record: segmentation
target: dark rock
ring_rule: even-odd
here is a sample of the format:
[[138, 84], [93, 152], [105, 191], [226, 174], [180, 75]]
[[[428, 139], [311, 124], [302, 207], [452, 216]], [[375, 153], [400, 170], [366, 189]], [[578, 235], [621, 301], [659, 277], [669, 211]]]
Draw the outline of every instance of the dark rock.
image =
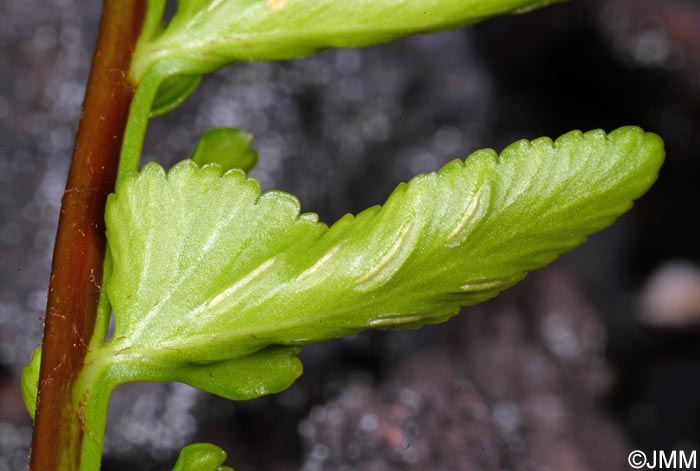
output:
[[303, 470], [457, 470], [494, 471], [506, 469], [514, 471], [565, 470], [588, 471], [619, 469], [625, 465], [630, 448], [620, 431], [605, 415], [598, 401], [610, 387], [611, 373], [603, 357], [604, 332], [595, 315], [562, 274], [550, 270], [533, 275], [522, 287], [482, 306], [469, 309], [447, 325], [439, 342], [392, 366], [385, 379], [374, 387], [359, 382], [349, 383], [336, 400], [314, 407], [300, 427], [307, 449]]

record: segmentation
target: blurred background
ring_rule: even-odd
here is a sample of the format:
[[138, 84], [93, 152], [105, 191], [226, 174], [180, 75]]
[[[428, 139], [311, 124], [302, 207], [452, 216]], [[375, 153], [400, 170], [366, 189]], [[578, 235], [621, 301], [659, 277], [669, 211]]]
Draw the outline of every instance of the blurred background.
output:
[[[384, 201], [396, 184], [485, 146], [499, 150], [516, 139], [632, 124], [659, 133], [667, 143], [667, 160], [656, 186], [612, 227], [492, 301], [466, 310], [447, 324], [408, 332], [368, 332], [304, 349], [305, 375], [285, 393], [242, 403], [233, 403], [178, 384], [134, 384], [119, 389], [111, 402], [103, 470], [170, 470], [180, 448], [193, 441], [210, 441], [228, 450], [231, 464], [242, 470], [439, 470], [584, 471], [626, 469], [630, 450], [697, 450], [700, 446], [700, 236], [698, 226], [700, 181], [700, 2], [693, 0], [578, 0], [524, 15], [494, 19], [468, 29], [414, 37], [390, 44], [359, 50], [326, 51], [303, 60], [266, 64], [236, 64], [205, 78], [199, 89], [178, 110], [151, 122], [143, 158], [169, 165], [190, 155], [200, 134], [210, 127], [235, 126], [252, 131], [261, 162], [252, 173], [266, 190], [283, 189], [298, 195], [305, 211], [317, 211], [324, 222]], [[53, 239], [100, 10], [100, 2], [71, 0], [6, 0], [0, 3], [0, 471], [25, 468], [32, 427], [17, 386], [20, 370], [40, 342]]]

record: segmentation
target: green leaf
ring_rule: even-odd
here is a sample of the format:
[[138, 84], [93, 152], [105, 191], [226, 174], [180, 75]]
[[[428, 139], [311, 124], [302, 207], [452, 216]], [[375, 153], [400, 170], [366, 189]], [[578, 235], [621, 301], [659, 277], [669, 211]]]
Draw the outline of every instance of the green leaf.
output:
[[252, 147], [253, 136], [249, 133], [240, 129], [232, 128], [218, 128], [209, 130], [203, 134], [191, 159], [201, 166], [213, 163], [220, 165], [224, 172], [237, 167], [245, 172], [249, 171], [257, 164], [258, 154]]
[[200, 167], [188, 160], [175, 166], [167, 175], [157, 164], [148, 164], [141, 172], [122, 179], [108, 201], [106, 215], [108, 241], [114, 269], [106, 284], [116, 323], [114, 337], [100, 354], [130, 366], [114, 371], [136, 371], [129, 379], [151, 378], [153, 365], [172, 368], [174, 378], [184, 370], [192, 384], [228, 397], [250, 396], [237, 378], [230, 386], [206, 384], [190, 364], [205, 362], [224, 362], [210, 371], [233, 372], [234, 366], [225, 362], [260, 352], [247, 361], [268, 361], [269, 376], [254, 377], [253, 383], [266, 385], [265, 393], [291, 383], [299, 371], [285, 350], [262, 350], [271, 345], [302, 345], [371, 328], [411, 328], [448, 319], [461, 307], [488, 299], [525, 277], [526, 272], [549, 263], [562, 253], [584, 242], [586, 236], [609, 225], [652, 185], [663, 159], [663, 144], [658, 136], [629, 126], [607, 135], [601, 131], [567, 133], [554, 142], [547, 138], [516, 142], [498, 155], [492, 150], [478, 150], [464, 161], [453, 161], [435, 173], [420, 175], [396, 188], [383, 207], [371, 207], [355, 217], [347, 214], [330, 228], [317, 222], [314, 214], [299, 214], [299, 201], [284, 192], [260, 193], [258, 184], [237, 170], [223, 174], [217, 166]]
[[233, 400], [245, 400], [279, 392], [288, 388], [302, 373], [301, 363], [296, 356], [301, 348], [294, 346], [271, 346], [237, 359], [209, 362], [174, 364], [168, 359], [161, 363], [150, 361], [139, 368], [136, 377], [139, 381], [181, 382], [202, 390]]
[[201, 75], [176, 75], [165, 78], [158, 88], [150, 113], [151, 118], [165, 114], [184, 102], [189, 95], [195, 91], [201, 81]]
[[[202, 74], [234, 61], [280, 60], [301, 57], [325, 48], [368, 46], [393, 40], [411, 34], [449, 29], [471, 24], [495, 15], [526, 10], [561, 0], [401, 0], [357, 0], [353, 1], [329, 0], [179, 0], [176, 14], [160, 35], [152, 27], [140, 40], [133, 58], [133, 75], [139, 80], [151, 66], [158, 63], [171, 74]], [[161, 14], [162, 8], [151, 8], [148, 17]]]
[[225, 451], [215, 445], [206, 443], [198, 443], [189, 445], [182, 449], [175, 465], [172, 471], [234, 471], [231, 467], [221, 466], [225, 461], [227, 456]]
[[22, 396], [27, 410], [32, 419], [35, 419], [35, 414], [39, 379], [41, 355], [41, 348], [37, 348], [32, 352], [29, 364], [22, 369], [20, 380]]

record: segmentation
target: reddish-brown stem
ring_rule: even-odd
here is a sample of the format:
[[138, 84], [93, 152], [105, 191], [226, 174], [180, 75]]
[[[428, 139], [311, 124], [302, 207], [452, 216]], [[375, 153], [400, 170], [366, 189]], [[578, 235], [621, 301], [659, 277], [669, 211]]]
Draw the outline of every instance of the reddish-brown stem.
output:
[[146, 0], [105, 0], [95, 51], [60, 216], [53, 260], [44, 331], [38, 396], [30, 463], [30, 471], [77, 471], [83, 434], [80, 411], [75, 409], [71, 396], [75, 380], [81, 370], [94, 329], [100, 290], [105, 249], [104, 210], [107, 196], [114, 188], [123, 136], [134, 89], [128, 78], [131, 57], [142, 26]]

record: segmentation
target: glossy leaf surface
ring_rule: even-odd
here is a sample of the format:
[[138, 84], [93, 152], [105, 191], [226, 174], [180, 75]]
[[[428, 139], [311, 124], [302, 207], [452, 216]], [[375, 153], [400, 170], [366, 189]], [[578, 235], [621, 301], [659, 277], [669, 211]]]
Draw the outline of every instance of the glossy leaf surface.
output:
[[183, 448], [172, 471], [234, 471], [233, 469], [222, 465], [226, 459], [227, 455], [221, 448], [212, 444], [204, 443], [196, 443]]
[[298, 363], [291, 362], [289, 350], [262, 350], [271, 345], [299, 345], [345, 335], [367, 328], [411, 328], [446, 320], [461, 307], [488, 299], [523, 278], [526, 272], [549, 263], [562, 253], [582, 243], [588, 234], [606, 227], [654, 182], [663, 158], [663, 144], [657, 136], [629, 126], [607, 135], [601, 131], [567, 133], [554, 142], [547, 138], [515, 142], [498, 155], [492, 150], [477, 151], [464, 161], [453, 161], [435, 173], [420, 175], [395, 190], [383, 207], [372, 207], [355, 216], [345, 216], [329, 228], [317, 222], [314, 214], [299, 214], [299, 201], [284, 192], [260, 193], [258, 184], [237, 170], [223, 175], [220, 166], [199, 167], [189, 160], [179, 164], [168, 173], [153, 163], [122, 181], [107, 203], [108, 244], [115, 264], [106, 289], [115, 313], [116, 329], [108, 350], [141, 372], [132, 379], [152, 377], [169, 368], [170, 373], [154, 379], [184, 381], [230, 398], [240, 394], [220, 382], [213, 386], [202, 383], [198, 364], [216, 362], [222, 373], [229, 371], [227, 361], [263, 355], [276, 351], [281, 357], [262, 357], [274, 375], [253, 380], [263, 393], [289, 385], [300, 372]]
[[22, 369], [20, 381], [21, 385], [21, 390], [24, 403], [30, 416], [34, 419], [35, 415], [37, 396], [40, 368], [41, 348], [36, 348], [32, 353], [29, 364]]
[[235, 128], [216, 128], [209, 130], [203, 134], [192, 157], [193, 161], [201, 166], [213, 163], [220, 165], [224, 172], [236, 168], [248, 172], [256, 165], [258, 158], [257, 152], [252, 148], [253, 136], [248, 132]]
[[201, 75], [175, 75], [164, 79], [160, 85], [156, 94], [150, 114], [151, 117], [159, 116], [167, 113], [185, 101], [187, 97], [195, 91], [201, 81]]

